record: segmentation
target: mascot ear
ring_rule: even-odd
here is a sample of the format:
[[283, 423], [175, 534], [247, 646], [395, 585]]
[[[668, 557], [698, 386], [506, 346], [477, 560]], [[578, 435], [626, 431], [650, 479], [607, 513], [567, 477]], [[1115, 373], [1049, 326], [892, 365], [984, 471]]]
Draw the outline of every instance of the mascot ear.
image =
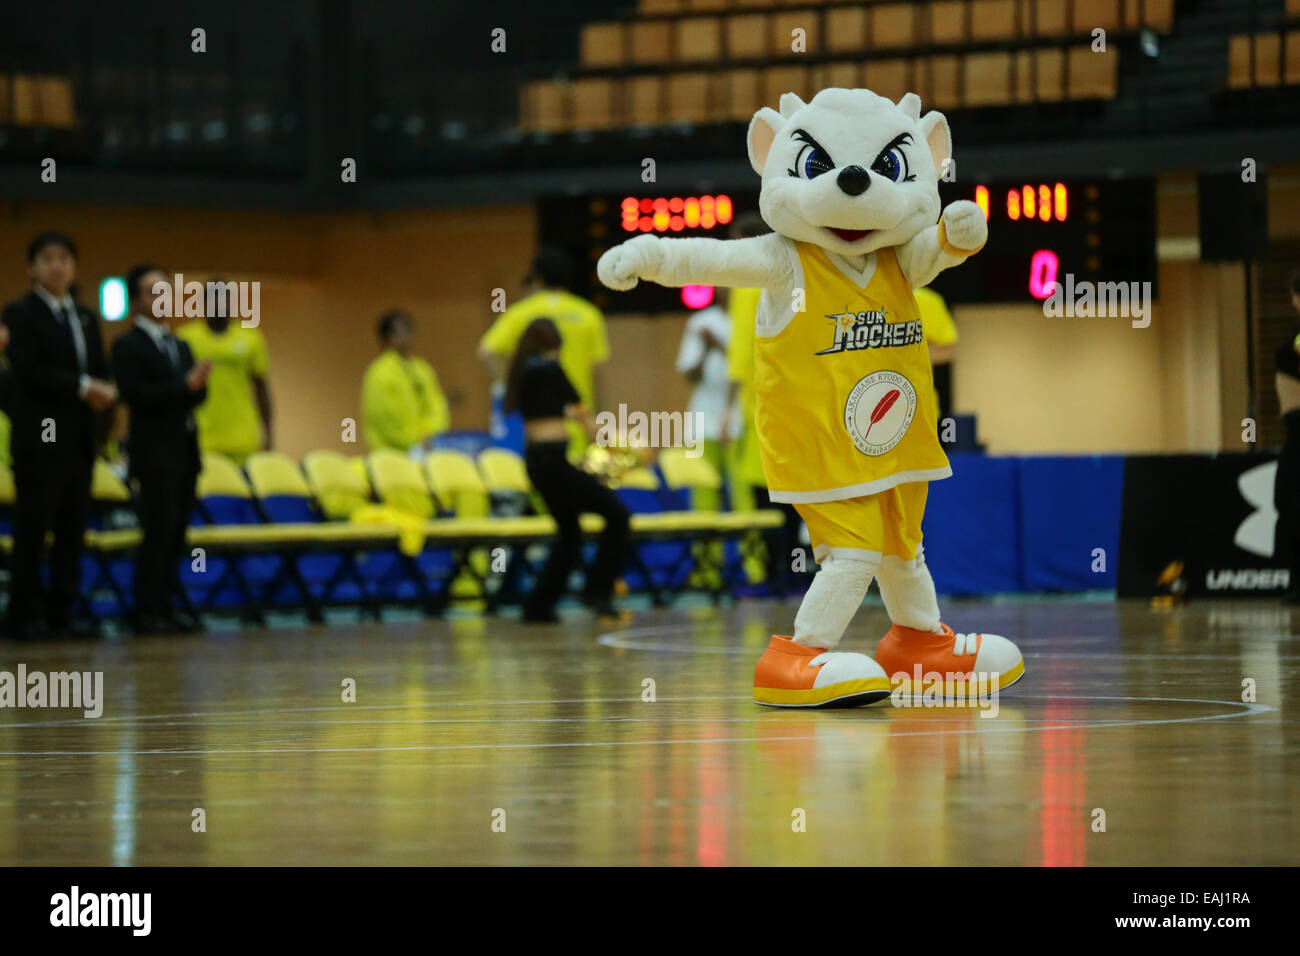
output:
[[789, 118], [798, 110], [807, 104], [795, 93], [790, 92], [782, 95], [779, 101], [779, 107], [780, 113], [783, 118]]
[[952, 148], [950, 131], [945, 116], [937, 111], [931, 111], [919, 120], [919, 126], [929, 145], [937, 174], [941, 176], [951, 156]]
[[747, 145], [750, 162], [755, 172], [762, 176], [769, 152], [777, 131], [783, 122], [781, 115], [771, 108], [763, 107], [756, 112], [751, 121], [747, 136]]
[[919, 96], [913, 92], [908, 92], [898, 101], [897, 105], [900, 110], [909, 117], [914, 120], [920, 120], [921, 101]]

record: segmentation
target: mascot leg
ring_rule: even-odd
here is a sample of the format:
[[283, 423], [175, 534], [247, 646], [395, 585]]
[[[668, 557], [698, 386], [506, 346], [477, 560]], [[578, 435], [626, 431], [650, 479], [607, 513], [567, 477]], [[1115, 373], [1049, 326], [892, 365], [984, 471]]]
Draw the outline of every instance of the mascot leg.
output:
[[879, 569], [879, 588], [893, 626], [877, 646], [876, 659], [902, 693], [921, 694], [921, 683], [934, 688], [938, 679], [943, 680], [944, 696], [971, 699], [1012, 685], [1025, 673], [1022, 654], [1013, 642], [997, 634], [958, 634], [941, 621], [934, 584], [918, 542], [913, 558], [892, 554], [883, 557]]
[[757, 703], [785, 707], [844, 707], [868, 704], [889, 696], [890, 683], [879, 665], [865, 654], [833, 651], [864, 598], [878, 564], [878, 552], [854, 542], [837, 553], [825, 542], [815, 506], [796, 506], [807, 522], [821, 566], [797, 613], [793, 637], [774, 635], [755, 669], [754, 698]]

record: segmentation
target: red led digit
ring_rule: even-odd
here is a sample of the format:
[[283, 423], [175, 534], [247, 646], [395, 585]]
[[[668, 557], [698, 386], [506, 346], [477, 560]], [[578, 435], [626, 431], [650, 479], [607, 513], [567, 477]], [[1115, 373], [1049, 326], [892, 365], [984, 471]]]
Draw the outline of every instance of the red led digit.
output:
[[715, 209], [715, 214], [718, 222], [724, 224], [730, 222], [732, 218], [732, 201], [727, 195], [721, 195], [716, 198]]
[[1031, 259], [1029, 279], [1029, 290], [1032, 296], [1037, 299], [1046, 299], [1051, 295], [1057, 278], [1059, 267], [1059, 260], [1056, 254], [1049, 250], [1037, 250]]

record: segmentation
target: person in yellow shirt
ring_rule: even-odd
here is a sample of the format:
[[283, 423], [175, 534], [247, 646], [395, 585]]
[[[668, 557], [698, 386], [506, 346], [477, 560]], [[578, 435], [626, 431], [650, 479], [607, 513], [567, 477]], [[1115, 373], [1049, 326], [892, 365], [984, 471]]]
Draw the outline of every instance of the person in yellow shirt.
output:
[[450, 423], [448, 405], [432, 366], [425, 360], [412, 355], [414, 336], [414, 321], [408, 313], [396, 309], [383, 315], [378, 321], [378, 335], [383, 351], [368, 367], [363, 379], [361, 400], [364, 436], [370, 450], [390, 448], [407, 453], [430, 449], [435, 436], [447, 430]]
[[[729, 392], [726, 408], [728, 417], [738, 408], [743, 418], [739, 437], [731, 442], [728, 459], [731, 482], [732, 506], [734, 510], [751, 511], [756, 507], [755, 489], [766, 489], [755, 427], [755, 393], [754, 388], [756, 319], [761, 290], [756, 288], [734, 288], [727, 291], [727, 308], [731, 321], [731, 335], [727, 349]], [[771, 231], [757, 212], [747, 212], [735, 218], [730, 233], [732, 239], [749, 238], [764, 235]], [[723, 427], [725, 434], [731, 435], [729, 420], [724, 419]]]
[[[587, 408], [598, 408], [598, 366], [608, 360], [610, 352], [604, 316], [595, 305], [567, 290], [573, 279], [573, 262], [563, 249], [543, 246], [537, 253], [525, 282], [526, 296], [506, 309], [487, 331], [480, 342], [478, 354], [494, 381], [494, 393], [503, 393], [506, 368], [525, 330], [537, 318], [550, 318], [559, 330], [562, 340], [558, 362]], [[569, 457], [580, 455], [587, 445], [587, 437], [576, 424], [570, 427]]]
[[934, 386], [931, 396], [936, 422], [951, 414], [951, 362], [954, 356], [958, 334], [955, 322], [942, 296], [927, 286], [913, 291], [919, 309], [924, 337], [928, 344], [934, 376]]
[[[787, 518], [786, 526], [772, 536], [775, 546], [770, 555], [761, 532], [752, 532], [742, 544], [746, 577], [751, 584], [783, 581], [790, 548], [797, 545], [800, 519], [790, 506], [773, 504], [768, 497], [755, 424], [756, 400], [754, 385], [756, 319], [761, 290], [756, 288], [735, 288], [727, 291], [727, 308], [731, 321], [731, 335], [727, 350], [729, 387], [727, 415], [738, 409], [743, 418], [739, 437], [731, 440], [727, 453], [732, 510], [744, 512], [773, 507], [785, 510]], [[758, 213], [750, 212], [737, 217], [730, 231], [731, 239], [761, 236], [771, 231]], [[723, 420], [724, 434], [731, 435], [729, 420]]]
[[[754, 359], [755, 327], [760, 289], [731, 289], [727, 296], [727, 307], [731, 322], [731, 335], [727, 349], [729, 389], [727, 410], [722, 427], [724, 436], [732, 435], [729, 417], [738, 407], [742, 420], [738, 438], [728, 438], [727, 456], [731, 509], [740, 512], [753, 512], [761, 505], [769, 507], [755, 424]], [[742, 545], [743, 565], [749, 584], [759, 584], [767, 579], [769, 555], [761, 533], [754, 531], [747, 535]]]
[[734, 402], [737, 397], [743, 424], [739, 437], [733, 440], [729, 458], [732, 482], [733, 509], [738, 510], [754, 510], [754, 488], [764, 488], [766, 484], [759, 452], [755, 428], [754, 353], [756, 312], [761, 289], [732, 289], [727, 296], [732, 332], [727, 351], [728, 373], [730, 389], [728, 412], [735, 407]]
[[260, 330], [231, 322], [229, 316], [210, 316], [189, 322], [177, 330], [176, 336], [189, 344], [197, 362], [207, 361], [212, 364], [206, 400], [195, 410], [201, 451], [219, 453], [241, 464], [252, 453], [272, 447], [272, 405], [268, 382], [269, 356], [265, 340]]

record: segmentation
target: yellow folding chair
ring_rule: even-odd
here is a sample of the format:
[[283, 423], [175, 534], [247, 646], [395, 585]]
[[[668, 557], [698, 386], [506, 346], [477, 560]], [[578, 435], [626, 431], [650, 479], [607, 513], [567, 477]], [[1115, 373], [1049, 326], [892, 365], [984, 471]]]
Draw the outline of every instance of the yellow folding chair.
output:
[[[722, 478], [713, 464], [704, 457], [689, 457], [684, 448], [668, 448], [660, 452], [658, 461], [667, 486], [674, 490], [689, 490], [693, 501], [701, 490], [716, 493], [722, 488]], [[688, 579], [688, 585], [718, 591], [722, 585], [721, 572], [725, 557], [724, 543], [719, 539], [694, 541], [691, 548], [696, 564]], [[715, 510], [693, 512], [700, 516], [718, 517], [720, 513]]]
[[380, 449], [371, 453], [367, 459], [372, 485], [380, 502], [423, 519], [431, 518], [435, 510], [426, 481], [419, 464], [406, 455], [393, 449]]
[[424, 462], [424, 474], [430, 488], [442, 507], [459, 517], [480, 517], [487, 514], [488, 490], [472, 458], [461, 452], [449, 450], [435, 450], [427, 456]]
[[531, 487], [524, 462], [521, 456], [512, 451], [502, 448], [488, 448], [479, 453], [477, 462], [484, 484], [489, 493], [508, 492], [527, 493]]
[[216, 525], [243, 524], [255, 524], [261, 520], [251, 489], [241, 469], [230, 459], [215, 453], [203, 453], [196, 487], [197, 509], [208, 523]]
[[[424, 473], [430, 488], [443, 509], [449, 511], [458, 519], [483, 518], [489, 514], [489, 496], [487, 488], [472, 458], [462, 452], [440, 449], [430, 453], [424, 460]], [[481, 596], [484, 589], [483, 584], [490, 567], [489, 551], [485, 548], [474, 548], [465, 554], [462, 567], [451, 584], [451, 594], [459, 598]]]
[[722, 487], [722, 478], [714, 466], [703, 457], [692, 458], [687, 456], [685, 448], [669, 448], [661, 451], [657, 460], [668, 487], [675, 490], [684, 489], [692, 490], [701, 489], [716, 491]]
[[300, 467], [287, 454], [271, 451], [260, 451], [252, 454], [245, 460], [244, 469], [254, 494], [260, 499], [276, 496], [311, 498], [311, 489]]
[[359, 470], [348, 457], [331, 450], [320, 450], [307, 453], [302, 460], [303, 469], [312, 494], [322, 514], [333, 520], [347, 520], [355, 511], [371, 502], [371, 488], [364, 470]]
[[[488, 448], [480, 452], [477, 461], [478, 469], [488, 492], [492, 513], [510, 516], [522, 515], [530, 498], [531, 487], [523, 459], [513, 451], [501, 448]], [[539, 513], [545, 511], [538, 496], [532, 495], [532, 500]]]

